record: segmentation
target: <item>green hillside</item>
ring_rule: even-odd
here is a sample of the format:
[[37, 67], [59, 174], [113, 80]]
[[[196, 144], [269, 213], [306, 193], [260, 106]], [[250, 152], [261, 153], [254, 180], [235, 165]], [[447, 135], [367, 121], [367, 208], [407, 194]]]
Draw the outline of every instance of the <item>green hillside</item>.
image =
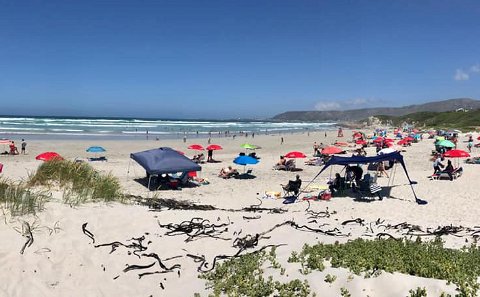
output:
[[375, 116], [383, 122], [381, 123], [390, 123], [396, 126], [400, 125], [404, 122], [413, 123], [418, 127], [442, 129], [458, 129], [464, 131], [475, 130], [480, 128], [480, 109], [464, 112], [457, 112], [453, 111], [445, 112], [420, 112], [399, 116], [393, 116], [381, 115]]

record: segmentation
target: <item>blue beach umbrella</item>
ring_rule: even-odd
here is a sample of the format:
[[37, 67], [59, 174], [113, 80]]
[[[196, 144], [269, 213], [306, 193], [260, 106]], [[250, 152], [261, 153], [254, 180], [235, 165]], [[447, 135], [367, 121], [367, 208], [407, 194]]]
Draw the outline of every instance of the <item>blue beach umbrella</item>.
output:
[[96, 153], [104, 152], [106, 151], [103, 147], [99, 146], [92, 146], [86, 149], [87, 152]]
[[235, 164], [242, 165], [244, 166], [244, 173], [245, 171], [245, 166], [247, 165], [251, 164], [250, 165], [256, 164], [260, 161], [258, 159], [248, 156], [237, 156], [233, 161]]
[[235, 158], [233, 162], [236, 164], [246, 166], [244, 165], [253, 164], [257, 164], [259, 161], [256, 159], [252, 157], [248, 156], [237, 156], [239, 157]]

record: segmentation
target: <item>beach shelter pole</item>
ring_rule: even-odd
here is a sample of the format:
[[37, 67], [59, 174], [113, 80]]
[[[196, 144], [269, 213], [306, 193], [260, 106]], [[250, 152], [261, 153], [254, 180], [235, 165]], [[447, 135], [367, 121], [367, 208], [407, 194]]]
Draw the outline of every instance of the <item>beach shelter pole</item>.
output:
[[128, 180], [130, 169], [131, 160], [130, 158], [128, 163], [127, 170], [127, 180]]

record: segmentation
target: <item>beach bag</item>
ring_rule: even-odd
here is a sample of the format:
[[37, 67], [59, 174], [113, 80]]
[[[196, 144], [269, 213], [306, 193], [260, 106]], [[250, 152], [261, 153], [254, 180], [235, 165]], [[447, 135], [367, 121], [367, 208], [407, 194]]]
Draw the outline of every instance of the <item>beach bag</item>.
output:
[[320, 193], [319, 192], [318, 198], [319, 200], [323, 200], [327, 201], [331, 199], [332, 197], [332, 193], [329, 191], [324, 191]]

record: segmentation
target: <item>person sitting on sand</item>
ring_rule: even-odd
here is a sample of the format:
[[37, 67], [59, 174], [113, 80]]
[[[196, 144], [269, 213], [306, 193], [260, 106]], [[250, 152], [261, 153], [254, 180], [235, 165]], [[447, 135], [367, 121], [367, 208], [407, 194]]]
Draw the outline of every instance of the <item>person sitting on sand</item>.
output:
[[10, 154], [13, 155], [18, 155], [19, 153], [18, 149], [15, 145], [13, 140], [9, 146], [10, 148]]
[[285, 165], [287, 160], [286, 159], [283, 155], [281, 155], [279, 160], [274, 167], [274, 169], [278, 170], [285, 169]]
[[453, 181], [453, 174], [452, 174], [454, 170], [451, 160], [448, 160], [447, 165], [444, 170], [445, 173], [447, 173], [450, 179], [450, 181]]
[[443, 170], [441, 169], [445, 166], [441, 163], [444, 159], [444, 157], [440, 155], [439, 154], [433, 163], [434, 173], [433, 173], [434, 175]]
[[347, 165], [346, 169], [346, 173], [348, 181], [352, 182], [355, 181], [355, 183], [352, 183], [352, 188], [354, 192], [358, 189], [355, 188], [358, 187], [363, 176], [363, 169], [359, 166], [351, 166]]
[[328, 182], [329, 186], [328, 185], [331, 194], [333, 195], [340, 190], [341, 186], [341, 177], [339, 173], [336, 173], [334, 179]]
[[202, 153], [199, 154], [194, 156], [193, 155], [192, 161], [194, 161], [196, 163], [202, 163], [205, 158], [204, 154]]
[[218, 176], [224, 178], [229, 178], [233, 176], [238, 175], [238, 171], [237, 170], [232, 168], [232, 166], [228, 166], [227, 168], [222, 168]]

